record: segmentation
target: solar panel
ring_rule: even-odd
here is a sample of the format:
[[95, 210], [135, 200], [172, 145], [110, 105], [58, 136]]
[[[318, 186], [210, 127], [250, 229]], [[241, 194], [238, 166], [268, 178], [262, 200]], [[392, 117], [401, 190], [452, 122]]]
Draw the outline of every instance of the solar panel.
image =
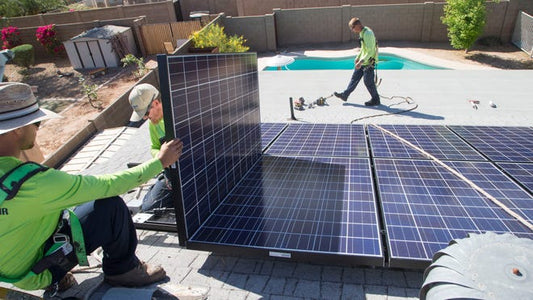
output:
[[276, 139], [266, 152], [267, 154], [289, 156], [309, 156], [332, 157], [368, 157], [364, 125], [333, 124], [290, 124], [286, 130]]
[[[484, 160], [486, 159], [445, 126], [415, 125], [381, 125], [381, 127], [395, 134], [421, 148], [441, 160], [465, 160], [469, 161], [476, 160]], [[369, 124], [368, 129], [369, 139], [372, 151], [374, 157], [387, 158], [399, 158], [428, 159], [425, 155], [396, 138], [385, 132]]]
[[[418, 262], [428, 262], [435, 252], [446, 247], [451, 239], [465, 237], [467, 233], [491, 231], [499, 233], [510, 232], [520, 236], [533, 238], [532, 232], [489, 200], [484, 197], [465, 182], [434, 162], [427, 160], [406, 160], [374, 159], [379, 195], [381, 200], [389, 246], [391, 266], [411, 267]], [[531, 222], [533, 218], [533, 198], [489, 162], [447, 162], [447, 164], [461, 173], [511, 209]]]
[[179, 172], [182, 200], [180, 210], [185, 217], [178, 217], [188, 236], [196, 231], [245, 173], [257, 160], [261, 153], [259, 100], [256, 53], [240, 53], [234, 54], [172, 56], [159, 55], [158, 60], [161, 82], [161, 88], [167, 136], [178, 137], [184, 142], [184, 150], [179, 162]]
[[530, 191], [530, 193], [533, 193], [533, 164], [519, 163], [496, 163], [500, 167], [517, 181]]
[[282, 131], [287, 127], [287, 123], [261, 123], [261, 129], [262, 149], [263, 151], [267, 148]]
[[491, 161], [508, 162], [533, 162], [533, 129], [526, 127], [499, 127], [477, 126], [448, 126], [479, 151], [488, 157]]
[[280, 251], [284, 253], [299, 252], [364, 256], [366, 261], [359, 263], [382, 263], [382, 252], [369, 159], [361, 158], [280, 157], [264, 155], [261, 159], [235, 188], [189, 241], [194, 249], [194, 243], [203, 243], [232, 246], [242, 246]]

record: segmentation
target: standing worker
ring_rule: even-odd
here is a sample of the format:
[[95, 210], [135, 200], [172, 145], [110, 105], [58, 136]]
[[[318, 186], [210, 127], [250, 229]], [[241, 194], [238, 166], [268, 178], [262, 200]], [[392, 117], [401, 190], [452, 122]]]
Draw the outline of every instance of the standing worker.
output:
[[[148, 119], [149, 121], [149, 129], [151, 144], [150, 150], [153, 157], [156, 157], [160, 150], [162, 142], [165, 137], [165, 129], [162, 104], [159, 91], [153, 86], [144, 82], [134, 87], [130, 93], [129, 98], [129, 102], [133, 109], [130, 122], [137, 122]], [[145, 196], [142, 203], [141, 211], [148, 211], [154, 208], [166, 208], [174, 206], [171, 194], [172, 187], [165, 173], [157, 178], [158, 179]]]
[[[145, 182], [178, 160], [182, 152], [183, 144], [178, 138], [163, 144], [156, 157], [138, 166], [124, 171], [106, 175], [93, 176], [73, 175], [34, 163], [24, 163], [17, 158], [22, 151], [33, 147], [40, 121], [58, 117], [55, 113], [40, 108], [27, 83], [0, 83], [0, 178], [1, 182], [0, 201], [0, 281], [11, 283], [20, 288], [27, 290], [44, 289], [53, 294], [71, 287], [75, 282], [70, 271], [76, 264], [86, 265], [86, 256], [99, 247], [103, 247], [103, 260], [102, 265], [105, 281], [111, 285], [133, 287], [143, 286], [162, 280], [167, 275], [162, 267], [149, 265], [139, 260], [135, 254], [138, 240], [129, 210], [119, 195]], [[77, 206], [74, 210], [68, 208]]]
[[342, 93], [334, 92], [334, 95], [344, 101], [347, 101], [350, 94], [354, 91], [362, 77], [364, 77], [364, 82], [366, 87], [372, 98], [364, 104], [367, 106], [374, 106], [380, 104], [380, 98], [374, 80], [374, 71], [378, 58], [377, 41], [373, 32], [369, 27], [363, 26], [359, 18], [355, 17], [350, 20], [348, 24], [350, 28], [354, 33], [358, 33], [361, 46], [361, 50], [355, 59], [355, 69], [347, 88]]

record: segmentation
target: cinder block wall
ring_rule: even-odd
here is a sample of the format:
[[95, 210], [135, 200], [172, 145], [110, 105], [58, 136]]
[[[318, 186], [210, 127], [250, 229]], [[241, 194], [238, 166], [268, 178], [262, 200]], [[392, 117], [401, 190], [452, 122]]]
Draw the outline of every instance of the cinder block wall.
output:
[[257, 51], [257, 49], [263, 49], [260, 51], [274, 51], [277, 49], [275, 28], [274, 23], [274, 15], [272, 14], [262, 16], [238, 17], [227, 17], [221, 19], [221, 25], [225, 27], [225, 31], [231, 35], [236, 34], [244, 36], [247, 41], [245, 44], [250, 47], [253, 51]]
[[[371, 27], [377, 35], [379, 41], [447, 42], [447, 29], [441, 20], [445, 3], [426, 2], [420, 3], [362, 6], [354, 6], [348, 5], [333, 7], [290, 9], [274, 9], [273, 21], [269, 21], [272, 15], [240, 17], [225, 17], [223, 22], [227, 33], [232, 34], [244, 35], [252, 51], [263, 52], [291, 46], [328, 43], [343, 43], [353, 41], [356, 37], [349, 29], [347, 25], [350, 19], [355, 16], [360, 17], [364, 25]], [[511, 6], [509, 1], [502, 0], [498, 3], [487, 3], [487, 22], [482, 37], [489, 36], [499, 37], [503, 41], [510, 41], [519, 6]], [[264, 41], [276, 41], [276, 47], [272, 47], [272, 42]]]
[[41, 14], [30, 16], [9, 18], [9, 24], [18, 28], [31, 27], [37, 27], [50, 24], [64, 24], [90, 22], [97, 20], [101, 21], [118, 19], [135, 18], [141, 16], [146, 16], [147, 23], [156, 23], [173, 22], [177, 21], [174, 7], [171, 0], [166, 2], [152, 3], [104, 8], [70, 12]]

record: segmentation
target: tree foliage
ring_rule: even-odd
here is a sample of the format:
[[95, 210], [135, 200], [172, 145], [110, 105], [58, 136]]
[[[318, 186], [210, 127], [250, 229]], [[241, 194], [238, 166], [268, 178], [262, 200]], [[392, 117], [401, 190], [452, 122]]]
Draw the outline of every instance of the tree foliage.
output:
[[451, 45], [456, 49], [464, 49], [466, 52], [470, 48], [481, 34], [485, 25], [486, 9], [486, 0], [446, 0], [446, 4], [444, 7], [444, 15], [440, 20], [448, 27], [448, 35]]
[[61, 8], [65, 6], [65, 0], [0, 0], [0, 16], [5, 17], [16, 17], [20, 16], [33, 15], [47, 12], [55, 10]]

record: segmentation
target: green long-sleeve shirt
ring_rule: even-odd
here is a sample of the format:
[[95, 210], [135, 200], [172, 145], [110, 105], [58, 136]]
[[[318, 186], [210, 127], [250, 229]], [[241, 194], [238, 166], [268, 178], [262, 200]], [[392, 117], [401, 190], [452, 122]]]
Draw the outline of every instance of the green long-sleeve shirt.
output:
[[[16, 196], [12, 199], [3, 202], [0, 206], [0, 276], [10, 278], [17, 278], [25, 275], [38, 260], [42, 258], [44, 243], [55, 231], [61, 211], [67, 208], [98, 199], [119, 195], [149, 180], [162, 170], [161, 162], [155, 158], [136, 167], [112, 174], [95, 176], [72, 175], [55, 169], [50, 169], [36, 174], [24, 182]], [[51, 273], [47, 270], [42, 273], [22, 280], [13, 285], [28, 290], [41, 289], [51, 284]], [[0, 177], [23, 162], [15, 158], [3, 156], [0, 160]]]
[[151, 144], [151, 154], [154, 158], [160, 150], [161, 146], [161, 142], [160, 139], [165, 136], [165, 128], [164, 121], [162, 118], [157, 124], [153, 124], [151, 121], [149, 124], [149, 129]]
[[364, 67], [371, 64], [371, 59], [372, 57], [376, 63], [378, 61], [377, 48], [377, 44], [375, 36], [372, 30], [365, 26], [359, 34], [361, 43], [361, 49], [359, 53], [356, 58], [356, 61], [360, 61]]

